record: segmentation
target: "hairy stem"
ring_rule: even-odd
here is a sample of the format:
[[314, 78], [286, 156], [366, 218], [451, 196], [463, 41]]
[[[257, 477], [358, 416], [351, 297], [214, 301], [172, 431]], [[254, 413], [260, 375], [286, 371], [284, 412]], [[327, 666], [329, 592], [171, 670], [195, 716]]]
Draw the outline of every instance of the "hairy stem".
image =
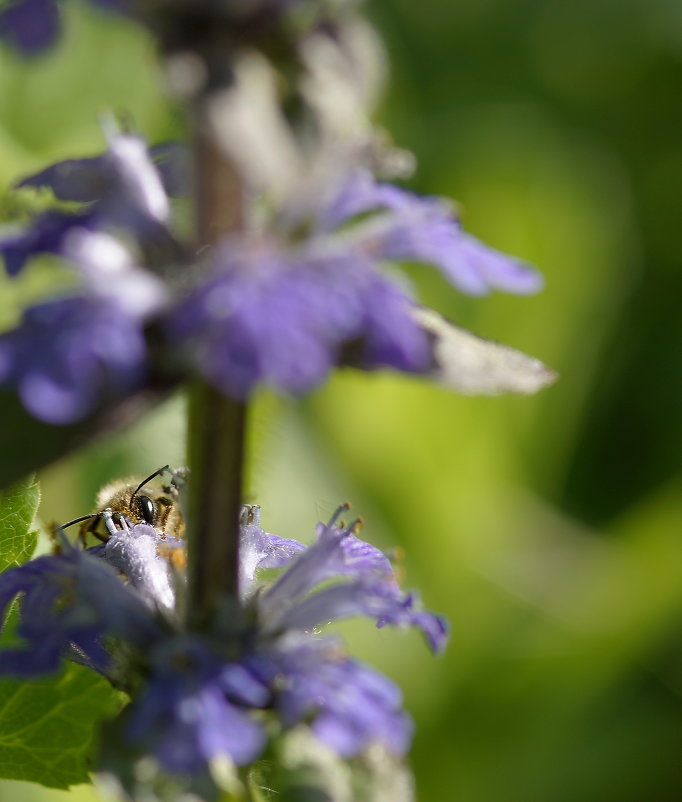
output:
[[[246, 415], [246, 405], [224, 396], [205, 383], [198, 380], [191, 390], [188, 433], [188, 456], [191, 473], [188, 517], [189, 549], [189, 600], [188, 615], [194, 623], [205, 623], [214, 614], [221, 596], [238, 594], [239, 514], [242, 501], [242, 480]], [[221, 237], [243, 226], [243, 200], [239, 180], [233, 165], [217, 146], [205, 121], [205, 109], [203, 100], [197, 104], [195, 111], [195, 175], [198, 248], [203, 251], [214, 246]]]

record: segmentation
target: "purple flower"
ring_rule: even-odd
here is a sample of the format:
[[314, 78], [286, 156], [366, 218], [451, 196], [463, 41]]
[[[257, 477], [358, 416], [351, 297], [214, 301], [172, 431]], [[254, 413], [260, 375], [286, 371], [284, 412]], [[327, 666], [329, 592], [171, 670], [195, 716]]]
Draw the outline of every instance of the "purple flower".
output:
[[[4, 39], [16, 50], [26, 57], [39, 55], [56, 44], [61, 34], [62, 27], [60, 3], [55, 0], [15, 0], [0, 12], [0, 38]], [[119, 4], [119, 0], [90, 0], [93, 4], [115, 9]]]
[[410, 299], [398, 286], [380, 274], [360, 252], [318, 253], [286, 254], [266, 245], [244, 249], [228, 242], [215, 257], [221, 268], [177, 308], [170, 318], [169, 334], [185, 342], [200, 370], [223, 392], [245, 398], [259, 382], [290, 393], [304, 393], [320, 383], [341, 357], [343, 348], [353, 348], [355, 362], [367, 368], [386, 366], [415, 373], [426, 368], [430, 357], [427, 338], [410, 317]]
[[377, 626], [416, 627], [422, 631], [433, 651], [441, 651], [447, 639], [447, 625], [441, 617], [419, 609], [415, 593], [403, 594], [399, 587], [391, 563], [381, 551], [356, 537], [353, 526], [347, 528], [334, 526], [340, 510], [328, 525], [319, 524], [317, 541], [293, 559], [276, 582], [257, 596], [257, 603], [264, 631], [274, 633], [296, 630], [310, 631], [333, 620], [362, 615], [376, 621]]
[[[386, 263], [405, 260], [433, 263], [456, 288], [477, 296], [496, 288], [517, 293], [536, 292], [542, 283], [537, 271], [486, 246], [463, 232], [448, 206], [439, 199], [418, 196], [392, 185], [379, 183], [366, 171], [356, 171], [345, 181], [332, 188], [316, 209], [293, 207], [274, 222], [280, 229], [279, 239], [255, 235], [228, 239], [215, 251], [210, 272], [170, 316], [169, 336], [185, 343], [183, 347], [205, 376], [223, 392], [244, 398], [261, 382], [285, 392], [305, 393], [320, 383], [335, 365], [342, 363], [369, 370], [386, 367], [409, 373], [427, 373], [433, 362], [432, 343], [413, 315], [415, 303], [405, 287], [382, 271]], [[300, 229], [310, 232], [301, 240]]]
[[62, 200], [88, 202], [86, 209], [72, 213], [52, 211], [38, 216], [29, 227], [0, 239], [0, 247], [9, 275], [17, 274], [32, 255], [43, 252], [58, 254], [72, 265], [82, 285], [73, 297], [48, 300], [25, 310], [20, 327], [0, 335], [0, 385], [15, 387], [27, 411], [47, 423], [62, 424], [79, 420], [104, 401], [122, 398], [142, 387], [147, 375], [147, 352], [144, 329], [150, 319], [160, 314], [169, 297], [169, 288], [161, 278], [137, 264], [132, 254], [112, 233], [124, 228], [136, 235], [144, 246], [167, 246], [171, 241], [164, 224], [170, 209], [160, 177], [149, 158], [143, 140], [129, 135], [112, 135], [108, 152], [102, 157], [60, 163], [22, 181], [23, 186], [49, 187]]
[[113, 299], [100, 299], [81, 296], [49, 301], [27, 309], [18, 328], [0, 335], [0, 385], [15, 387], [27, 410], [37, 418], [52, 424], [70, 423], [81, 418], [103, 399], [123, 397], [143, 384], [146, 373], [146, 348], [140, 321], [129, 315], [121, 304]]
[[[284, 730], [309, 721], [313, 734], [344, 758], [361, 754], [370, 744], [379, 742], [396, 755], [403, 755], [410, 743], [413, 723], [403, 710], [401, 693], [390, 680], [346, 656], [337, 639], [315, 636], [299, 626], [287, 612], [296, 609], [306, 597], [325, 595], [325, 590], [313, 591], [321, 582], [340, 581], [345, 584], [363, 579], [383, 597], [391, 594], [396, 611], [405, 603], [385, 554], [354, 536], [352, 530], [320, 525], [316, 544], [310, 547], [266, 533], [260, 526], [258, 507], [246, 507], [241, 520], [241, 575], [249, 578], [240, 623], [235, 629], [235, 613], [229, 627], [201, 634], [180, 634], [152, 642], [145, 652], [146, 682], [118, 723], [119, 739], [134, 745], [143, 754], [153, 754], [165, 771], [198, 780], [207, 776], [212, 760], [227, 756], [239, 766], [258, 759], [267, 741], [264, 714], [275, 714]], [[279, 580], [267, 590], [260, 575], [263, 569], [284, 568]], [[323, 616], [331, 618], [366, 612], [326, 604]], [[437, 616], [422, 612], [437, 622], [443, 636], [445, 626]], [[128, 538], [128, 531], [121, 531], [121, 544]], [[274, 610], [282, 605], [284, 617]], [[442, 636], [434, 646], [442, 647]]]
[[0, 621], [4, 619], [8, 606], [17, 595], [21, 595], [20, 618], [15, 632], [19, 645], [0, 650], [0, 673], [27, 677], [56, 672], [63, 657], [68, 656], [109, 676], [112, 666], [112, 656], [103, 643], [106, 637], [117, 637], [138, 648], [148, 645], [163, 632], [141, 599], [123, 584], [118, 573], [99, 559], [64, 543], [62, 553], [40, 557], [21, 566], [8, 569], [0, 577]]
[[203, 639], [192, 637], [179, 637], [152, 650], [149, 662], [150, 681], [126, 713], [123, 725], [125, 736], [154, 755], [167, 771], [177, 774], [189, 774], [205, 771], [214, 758], [228, 756], [239, 765], [251, 762], [259, 756], [266, 742], [265, 730], [250, 714], [255, 688], [256, 700], [266, 702], [269, 692], [244, 670], [237, 676], [240, 665], [226, 663]]
[[[74, 212], [50, 211], [38, 216], [30, 224], [0, 238], [0, 253], [4, 255], [6, 270], [11, 276], [19, 273], [28, 259], [35, 254], [48, 253], [69, 257], [67, 245], [69, 235], [73, 230], [104, 231], [124, 230], [140, 240], [168, 249], [170, 237], [166, 228], [170, 208], [161, 173], [155, 165], [144, 141], [139, 137], [128, 134], [115, 134], [109, 137], [109, 149], [103, 156], [59, 162], [19, 182], [18, 187], [50, 188], [58, 200], [86, 204], [84, 208]], [[182, 159], [180, 153], [166, 147], [160, 157], [169, 183], [177, 183]]]
[[153, 526], [145, 524], [138, 524], [131, 527], [122, 519], [121, 530], [109, 538], [103, 548], [102, 559], [126, 576], [130, 584], [150, 608], [172, 613], [175, 608], [176, 598], [174, 576], [169, 558], [174, 549], [184, 549], [184, 543], [175, 538], [160, 536]]
[[[37, 218], [33, 226], [0, 238], [8, 272], [15, 276], [33, 253], [50, 252], [69, 260], [84, 281], [86, 297], [115, 299], [133, 319], [156, 322], [166, 338], [157, 351], [188, 373], [198, 371], [223, 393], [246, 399], [260, 383], [288, 393], [306, 393], [321, 383], [337, 364], [369, 370], [387, 367], [404, 372], [427, 375], [436, 365], [434, 338], [415, 313], [416, 304], [404, 283], [384, 273], [385, 264], [406, 259], [434, 264], [455, 287], [475, 295], [497, 288], [521, 294], [538, 290], [542, 281], [533, 269], [503, 255], [463, 233], [449, 207], [440, 199], [418, 196], [393, 185], [377, 182], [370, 172], [354, 169], [341, 181], [333, 181], [314, 206], [310, 197], [296, 199], [273, 215], [264, 230], [230, 236], [211, 253], [206, 270], [180, 275], [174, 267], [182, 250], [168, 230], [169, 204], [167, 191], [183, 191], [187, 185], [187, 152], [170, 142], [148, 151], [142, 139], [128, 134], [111, 135], [108, 150], [103, 156], [63, 161], [21, 181], [19, 186], [48, 187], [59, 200], [87, 204], [76, 213], [49, 212]], [[160, 268], [157, 274], [139, 266], [115, 239], [122, 232], [138, 241], [141, 254]], [[79, 416], [93, 407], [88, 401]]]
[[26, 56], [36, 55], [46, 50], [56, 43], [61, 33], [60, 10], [55, 0], [19, 0], [0, 11], [0, 37], [4, 39], [12, 46]]
[[48, 211], [36, 217], [29, 227], [22, 227], [0, 238], [0, 252], [3, 256], [7, 273], [11, 276], [18, 275], [32, 256], [41, 253], [60, 254], [67, 234], [74, 229], [88, 229], [94, 227], [94, 219], [92, 213], [68, 214], [56, 211]]
[[[344, 758], [359, 755], [377, 741], [394, 754], [403, 755], [411, 741], [412, 723], [402, 708], [401, 693], [391, 681], [348, 657], [338, 639], [317, 634], [318, 628], [329, 621], [353, 615], [367, 616], [379, 625], [415, 626], [425, 633], [434, 651], [443, 647], [447, 631], [442, 618], [417, 608], [414, 595], [401, 592], [389, 560], [382, 552], [355, 536], [356, 525], [345, 528], [335, 525], [342, 508], [328, 525], [319, 525], [317, 541], [310, 547], [263, 531], [257, 507], [245, 507], [241, 517], [242, 601], [233, 600], [229, 616], [200, 631], [185, 631], [179, 614], [184, 583], [169, 569], [168, 552], [184, 544], [145, 524], [115, 528], [107, 542], [83, 553], [65, 543], [62, 554], [42, 557], [0, 576], [0, 616], [20, 594], [19, 646], [0, 652], [0, 673], [33, 676], [55, 670], [65, 655], [92, 667], [133, 692], [132, 701], [118, 721], [113, 747], [153, 756], [165, 771], [198, 784], [210, 777], [210, 765], [216, 758], [228, 758], [240, 766], [259, 758], [271, 733], [307, 723], [318, 738]], [[265, 569], [281, 571], [274, 583], [263, 576]]]
[[470, 295], [483, 295], [494, 289], [520, 294], [532, 294], [542, 289], [543, 279], [536, 270], [485, 245], [461, 230], [461, 225], [446, 202], [434, 197], [421, 197], [392, 185], [378, 183], [368, 171], [355, 171], [322, 206], [318, 216], [319, 231], [330, 232], [362, 215], [373, 213], [370, 224], [358, 229], [359, 238], [376, 259], [386, 261], [414, 261], [432, 264], [458, 289]]
[[48, 423], [57, 424], [71, 423], [84, 417], [102, 402], [123, 398], [143, 385], [147, 376], [147, 349], [144, 328], [148, 320], [159, 313], [166, 303], [168, 291], [162, 280], [134, 263], [130, 254], [113, 236], [76, 226], [62, 236], [60, 247], [79, 272], [83, 286], [75, 296], [42, 302], [25, 310], [19, 327], [0, 335], [0, 385], [16, 388], [24, 407], [34, 416]]
[[243, 507], [240, 525], [241, 538], [240, 545], [239, 576], [240, 596], [245, 599], [253, 592], [257, 574], [260, 570], [277, 568], [281, 568], [291, 561], [298, 553], [305, 550], [305, 545], [295, 540], [282, 538], [264, 531], [260, 526], [260, 509], [256, 504]]
[[109, 149], [100, 156], [58, 162], [18, 182], [17, 187], [50, 188], [58, 200], [85, 203], [98, 203], [105, 207], [105, 213], [116, 219], [136, 225], [138, 217], [164, 222], [169, 215], [169, 205], [161, 174], [155, 162], [155, 156], [164, 167], [164, 172], [170, 185], [180, 182], [176, 174], [181, 168], [183, 153], [169, 144], [149, 149], [143, 139], [131, 134], [117, 133], [109, 137]]
[[334, 643], [327, 640], [307, 640], [283, 650], [274, 664], [280, 678], [281, 689], [276, 698], [276, 705], [285, 726], [291, 726], [308, 719], [312, 719], [311, 729], [320, 740], [344, 758], [350, 758], [362, 753], [372, 743], [381, 742], [392, 754], [403, 755], [409, 747], [413, 730], [412, 721], [402, 708], [402, 694], [395, 684], [377, 672], [351, 659], [340, 657]]

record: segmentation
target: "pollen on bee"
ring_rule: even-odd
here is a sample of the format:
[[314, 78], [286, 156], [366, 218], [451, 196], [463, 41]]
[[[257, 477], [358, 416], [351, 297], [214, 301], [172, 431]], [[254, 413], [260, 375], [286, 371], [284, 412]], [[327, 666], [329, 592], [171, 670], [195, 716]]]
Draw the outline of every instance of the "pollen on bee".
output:
[[176, 569], [180, 572], [185, 572], [187, 565], [187, 552], [186, 548], [177, 548], [171, 555], [171, 562]]
[[180, 573], [184, 573], [187, 566], [187, 552], [186, 547], [162, 542], [157, 543], [157, 554], [162, 557], [168, 560], [175, 569]]

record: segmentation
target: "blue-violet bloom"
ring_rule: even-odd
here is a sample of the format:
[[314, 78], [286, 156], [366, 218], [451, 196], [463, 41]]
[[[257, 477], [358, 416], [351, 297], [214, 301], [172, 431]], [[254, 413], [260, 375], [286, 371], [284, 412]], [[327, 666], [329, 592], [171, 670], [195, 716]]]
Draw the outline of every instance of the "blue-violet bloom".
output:
[[146, 375], [146, 345], [141, 327], [116, 300], [96, 299], [78, 296], [43, 302], [26, 310], [19, 327], [0, 335], [0, 385], [15, 386], [26, 409], [37, 418], [52, 424], [66, 424], [80, 419], [103, 399], [122, 398], [143, 385]]
[[421, 197], [392, 185], [377, 182], [369, 172], [357, 170], [335, 187], [315, 209], [290, 210], [272, 225], [281, 232], [229, 238], [214, 252], [208, 274], [168, 319], [169, 336], [180, 340], [206, 378], [228, 394], [245, 398], [259, 382], [287, 392], [304, 393], [320, 383], [338, 362], [369, 370], [385, 366], [409, 373], [425, 373], [431, 368], [433, 355], [429, 335], [413, 316], [416, 302], [405, 285], [383, 271], [385, 265], [404, 260], [433, 263], [450, 283], [463, 292], [480, 295], [495, 289], [524, 294], [538, 291], [543, 281], [535, 269], [490, 248], [461, 231], [460, 224], [446, 203], [437, 198]]
[[[76, 211], [51, 210], [39, 215], [28, 225], [9, 231], [0, 237], [0, 252], [4, 257], [8, 275], [17, 275], [31, 256], [41, 253], [49, 253], [67, 257], [66, 246], [69, 233], [80, 229], [109, 232], [122, 231], [142, 241], [167, 241], [166, 225], [171, 210], [161, 171], [155, 164], [144, 140], [132, 134], [115, 133], [109, 136], [108, 149], [102, 156], [60, 162], [18, 182], [17, 187], [50, 188], [58, 200], [82, 204]], [[169, 181], [179, 171], [180, 154], [173, 156], [175, 164], [171, 169]], [[167, 151], [162, 151], [162, 163], [167, 163]]]
[[[277, 721], [281, 731], [306, 723], [318, 738], [342, 757], [353, 757], [377, 742], [398, 756], [408, 748], [413, 725], [402, 707], [401, 693], [391, 681], [347, 656], [339, 639], [319, 632], [328, 622], [350, 616], [367, 616], [378, 625], [420, 628], [434, 652], [443, 648], [448, 632], [443, 619], [418, 607], [415, 595], [401, 592], [390, 562], [382, 552], [357, 537], [357, 525], [337, 526], [338, 513], [327, 525], [319, 524], [317, 540], [310, 546], [269, 534], [261, 528], [258, 507], [246, 507], [241, 520], [240, 604], [235, 603], [206, 630], [187, 630], [177, 612], [185, 584], [169, 566], [168, 553], [184, 544], [147, 524], [125, 525], [105, 543], [83, 552], [65, 544], [61, 554], [42, 557], [0, 575], [0, 615], [18, 593], [22, 597], [16, 633], [21, 643], [0, 654], [0, 673], [33, 676], [55, 670], [61, 657], [69, 657], [97, 670], [131, 692], [131, 701], [117, 722], [118, 739], [143, 756], [153, 756], [163, 771], [198, 782], [210, 777], [214, 761], [226, 758], [239, 766], [259, 758]], [[264, 578], [265, 571], [280, 571], [275, 581]]]

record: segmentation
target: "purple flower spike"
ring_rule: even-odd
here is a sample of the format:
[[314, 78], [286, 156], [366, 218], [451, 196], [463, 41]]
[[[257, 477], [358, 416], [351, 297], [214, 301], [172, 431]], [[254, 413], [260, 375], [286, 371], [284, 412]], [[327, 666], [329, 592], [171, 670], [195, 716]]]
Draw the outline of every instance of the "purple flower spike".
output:
[[383, 273], [386, 263], [408, 260], [434, 264], [453, 285], [472, 295], [483, 295], [494, 289], [523, 294], [538, 291], [543, 281], [535, 270], [488, 247], [462, 231], [448, 204], [437, 198], [421, 197], [392, 185], [377, 182], [369, 172], [356, 170], [340, 185], [335, 186], [314, 210], [305, 199], [275, 219], [279, 234], [230, 236], [214, 251], [212, 270], [177, 306], [168, 319], [167, 336], [182, 343], [183, 353], [218, 390], [243, 400], [260, 384], [293, 394], [307, 393], [321, 383], [338, 363], [368, 370], [389, 367], [402, 372], [424, 374], [435, 368], [434, 343], [415, 315], [415, 303], [403, 285]]
[[426, 336], [410, 315], [411, 304], [404, 292], [373, 269], [359, 251], [319, 255], [302, 253], [287, 256], [262, 246], [244, 250], [228, 242], [217, 258], [221, 270], [176, 310], [169, 326], [170, 334], [187, 342], [204, 374], [224, 392], [245, 398], [259, 381], [280, 390], [301, 394], [319, 384], [338, 360], [344, 345], [358, 343], [354, 361], [366, 368], [385, 366], [415, 372], [425, 369], [430, 357]]
[[[111, 747], [114, 766], [117, 762], [116, 750], [156, 759], [160, 767], [191, 787], [212, 795], [211, 767], [219, 759], [246, 766], [261, 756], [270, 735], [302, 724], [343, 759], [359, 756], [375, 742], [399, 757], [409, 748], [413, 724], [402, 708], [401, 692], [391, 681], [347, 656], [339, 639], [312, 632], [325, 622], [353, 615], [365, 615], [379, 625], [410, 626], [423, 630], [435, 651], [442, 647], [447, 633], [443, 619], [418, 608], [415, 595], [400, 592], [391, 563], [381, 551], [354, 536], [355, 525], [345, 528], [335, 525], [345, 506], [325, 525], [319, 524], [316, 542], [310, 547], [266, 533], [260, 526], [259, 507], [244, 507], [240, 518], [242, 600], [201, 631], [183, 628], [184, 584], [165, 559], [171, 550], [185, 544], [146, 524], [130, 525], [107, 516], [108, 541], [83, 553], [64, 542], [62, 554], [39, 558], [0, 575], [0, 619], [13, 598], [20, 595], [19, 644], [0, 653], [0, 673], [33, 676], [54, 671], [64, 656], [83, 663], [133, 691], [131, 701], [115, 725]], [[266, 568], [282, 570], [274, 585], [257, 574]]]
[[377, 182], [369, 172], [356, 171], [322, 207], [316, 220], [319, 232], [329, 232], [367, 213], [374, 213], [371, 224], [358, 228], [357, 235], [374, 258], [389, 261], [409, 260], [435, 265], [451, 283], [463, 292], [473, 295], [485, 295], [493, 288], [517, 294], [533, 294], [543, 287], [542, 277], [532, 268], [485, 245], [462, 231], [459, 222], [445, 202], [433, 197], [421, 197], [392, 185]]
[[106, 396], [120, 397], [140, 386], [146, 374], [146, 347], [140, 323], [128, 316], [116, 301], [74, 297], [44, 303], [26, 310], [22, 323], [18, 328], [0, 336], [0, 385], [16, 387], [26, 409], [38, 418], [50, 424], [70, 423], [83, 417]]

